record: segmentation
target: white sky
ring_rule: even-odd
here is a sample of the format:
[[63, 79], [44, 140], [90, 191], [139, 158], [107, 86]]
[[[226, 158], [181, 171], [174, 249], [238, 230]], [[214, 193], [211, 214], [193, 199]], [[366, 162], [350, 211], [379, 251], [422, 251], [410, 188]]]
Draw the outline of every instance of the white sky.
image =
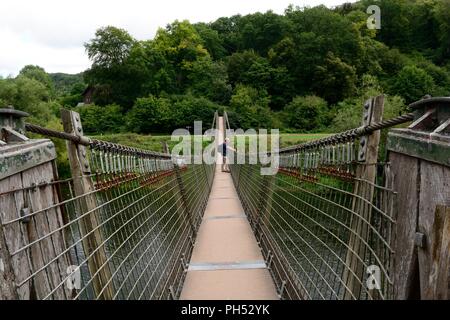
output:
[[180, 20], [187, 19], [193, 22], [209, 22], [223, 16], [227, 16], [272, 10], [277, 13], [283, 13], [284, 9], [290, 4], [301, 6], [314, 6], [320, 4], [324, 4], [330, 7], [346, 2], [354, 2], [354, 0], [196, 0], [70, 0], [0, 0], [0, 9], [0, 75], [5, 76], [17, 74], [24, 65], [31, 64], [41, 66], [48, 72], [78, 73], [89, 67], [90, 63], [84, 50], [83, 44], [93, 37], [96, 29], [103, 26], [110, 25], [126, 29], [131, 35], [140, 40], [153, 38], [158, 27], [163, 27], [177, 19]]

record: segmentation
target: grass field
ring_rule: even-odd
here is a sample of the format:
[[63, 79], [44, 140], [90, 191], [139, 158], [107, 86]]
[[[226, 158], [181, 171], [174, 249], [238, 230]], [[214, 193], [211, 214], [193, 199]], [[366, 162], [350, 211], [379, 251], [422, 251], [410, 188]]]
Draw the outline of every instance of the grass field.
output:
[[[129, 133], [122, 134], [111, 134], [92, 136], [94, 138], [111, 142], [133, 147], [161, 152], [163, 149], [162, 143], [167, 142], [170, 149], [178, 143], [177, 141], [171, 141], [171, 136], [167, 135], [141, 135]], [[314, 134], [280, 134], [280, 146], [281, 148], [303, 143], [328, 136], [331, 134], [325, 134], [318, 133]], [[203, 143], [207, 145], [208, 141]]]
[[316, 133], [312, 134], [281, 134], [280, 137], [280, 146], [281, 148], [303, 143], [319, 139], [326, 137], [331, 135], [328, 133]]

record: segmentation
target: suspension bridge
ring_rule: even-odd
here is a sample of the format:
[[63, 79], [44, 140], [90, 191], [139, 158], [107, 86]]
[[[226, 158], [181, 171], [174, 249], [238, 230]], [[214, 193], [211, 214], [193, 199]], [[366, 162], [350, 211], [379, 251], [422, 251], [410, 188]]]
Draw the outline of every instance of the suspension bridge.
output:
[[[172, 158], [167, 149], [162, 153], [130, 147], [87, 137], [83, 133], [82, 120], [75, 111], [61, 110], [64, 133], [25, 122], [26, 113], [10, 108], [0, 109], [0, 299], [185, 299], [324, 299], [328, 300], [405, 299], [449, 299], [450, 191], [450, 98], [427, 98], [408, 106], [411, 112], [391, 119], [383, 119], [384, 97], [380, 96], [368, 100], [362, 107], [362, 122], [360, 127], [317, 140], [278, 150], [279, 160], [276, 175], [261, 175], [261, 170], [268, 165], [250, 163], [250, 153], [237, 151], [229, 156], [241, 156], [245, 161], [230, 164], [230, 173], [221, 171], [222, 157], [215, 147], [216, 164], [187, 161], [196, 155]], [[53, 139], [64, 139], [72, 177], [59, 179]], [[227, 136], [234, 141], [227, 113], [220, 116], [216, 111], [212, 127], [218, 129], [214, 141], [218, 147]]]

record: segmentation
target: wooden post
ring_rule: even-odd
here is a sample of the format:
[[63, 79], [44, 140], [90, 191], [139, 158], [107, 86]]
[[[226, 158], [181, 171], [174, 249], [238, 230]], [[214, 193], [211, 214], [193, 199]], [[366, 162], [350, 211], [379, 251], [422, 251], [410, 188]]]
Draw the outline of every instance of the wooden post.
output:
[[166, 141], [161, 141], [162, 146], [163, 150], [163, 153], [168, 154], [170, 153], [169, 148], [169, 147]]
[[[85, 195], [95, 190], [92, 179], [88, 176], [91, 174], [90, 166], [88, 161], [85, 147], [68, 140], [67, 145], [68, 155], [73, 179], [75, 196], [82, 196], [79, 201], [81, 210], [80, 214], [92, 211], [80, 221], [80, 228], [83, 239], [83, 247], [87, 256], [92, 255], [88, 260], [88, 266], [91, 276], [98, 272], [93, 281], [94, 290], [98, 298], [109, 299], [113, 299], [113, 286], [112, 282], [107, 284], [111, 277], [111, 272], [107, 261], [107, 257], [103, 241], [102, 231], [98, 229], [99, 221], [97, 206], [95, 195]], [[61, 114], [63, 125], [65, 132], [79, 136], [83, 136], [82, 124], [79, 114], [73, 111], [67, 110], [62, 110]]]
[[415, 111], [415, 121], [407, 128], [391, 129], [388, 135], [387, 150], [393, 176], [393, 187], [397, 194], [397, 219], [393, 248], [395, 253], [394, 258], [394, 299], [449, 299], [448, 292], [444, 292], [446, 285], [448, 291], [448, 273], [449, 267], [448, 254], [450, 232], [448, 228], [448, 212], [450, 205], [450, 138], [448, 134], [450, 130], [450, 97], [442, 98], [427, 98], [414, 103], [409, 107]]
[[[343, 281], [349, 289], [344, 292], [344, 299], [351, 299], [360, 297], [362, 286], [365, 284], [364, 277], [365, 272], [362, 260], [364, 259], [366, 247], [362, 240], [367, 240], [368, 236], [368, 224], [363, 219], [370, 222], [371, 216], [371, 204], [374, 193], [374, 188], [373, 183], [375, 183], [380, 137], [380, 130], [373, 132], [370, 136], [365, 136], [360, 139], [360, 148], [358, 156], [359, 163], [356, 169], [356, 178], [361, 180], [356, 180], [354, 190], [355, 195], [352, 202], [352, 212], [354, 212], [351, 218], [350, 227], [353, 231], [350, 235], [346, 260], [346, 268], [343, 275]], [[369, 100], [364, 105], [363, 121], [362, 126], [371, 125], [382, 121], [382, 117], [384, 109], [384, 96], [379, 96]]]
[[[0, 226], [0, 299], [9, 298], [26, 300], [47, 297], [51, 292], [51, 298], [60, 300], [68, 297], [69, 291], [67, 287], [60, 285], [65, 280], [67, 268], [70, 264], [70, 258], [68, 253], [63, 253], [67, 248], [62, 231], [58, 229], [63, 225], [61, 210], [57, 205], [60, 201], [55, 195], [55, 186], [50, 184], [57, 176], [55, 160], [56, 156], [55, 145], [48, 139], [30, 139], [25, 136], [25, 123], [23, 118], [28, 114], [10, 107], [6, 109], [0, 109], [0, 135], [4, 143], [0, 147], [0, 224], [5, 224]], [[29, 215], [34, 214], [26, 219], [10, 223], [21, 215]], [[31, 246], [19, 253], [13, 254], [27, 245]], [[53, 258], [57, 258], [55, 262], [49, 263]], [[43, 267], [45, 271], [35, 272]]]
[[0, 222], [0, 280], [0, 300], [18, 300], [19, 298], [15, 284], [15, 277], [14, 272], [12, 268], [11, 258], [1, 221]]
[[[422, 299], [433, 300], [450, 300], [450, 207], [437, 205], [430, 242], [430, 254], [431, 260], [427, 262], [430, 264], [428, 276], [423, 282], [424, 286], [422, 297]], [[426, 253], [420, 247], [419, 252], [419, 257], [428, 258]]]

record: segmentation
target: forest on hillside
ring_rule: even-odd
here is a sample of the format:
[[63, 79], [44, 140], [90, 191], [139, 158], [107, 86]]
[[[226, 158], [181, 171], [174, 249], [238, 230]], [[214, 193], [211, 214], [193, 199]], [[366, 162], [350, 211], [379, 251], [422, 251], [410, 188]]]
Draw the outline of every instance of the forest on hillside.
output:
[[[0, 105], [11, 105], [32, 115], [31, 122], [60, 129], [59, 114], [60, 107], [73, 108], [81, 113], [85, 130], [88, 134], [121, 132], [150, 133], [168, 133], [177, 128], [189, 126], [196, 120], [202, 120], [207, 124], [211, 123], [213, 111], [227, 109], [233, 128], [279, 128], [287, 132], [336, 132], [359, 125], [362, 103], [367, 97], [382, 93], [386, 95], [386, 117], [394, 116], [403, 111], [406, 105], [428, 94], [435, 96], [450, 96], [450, 0], [380, 0], [376, 3], [381, 9], [381, 30], [368, 29], [366, 8], [374, 1], [363, 0], [331, 9], [324, 6], [309, 8], [288, 7], [282, 15], [271, 12], [223, 17], [212, 22], [192, 24], [188, 21], [176, 21], [159, 30], [153, 39], [138, 41], [125, 30], [111, 26], [101, 27], [85, 45], [86, 52], [92, 62], [91, 68], [79, 75], [48, 74], [38, 66], [25, 66], [16, 77], [0, 79]], [[91, 89], [93, 104], [79, 106], [85, 89]]]

